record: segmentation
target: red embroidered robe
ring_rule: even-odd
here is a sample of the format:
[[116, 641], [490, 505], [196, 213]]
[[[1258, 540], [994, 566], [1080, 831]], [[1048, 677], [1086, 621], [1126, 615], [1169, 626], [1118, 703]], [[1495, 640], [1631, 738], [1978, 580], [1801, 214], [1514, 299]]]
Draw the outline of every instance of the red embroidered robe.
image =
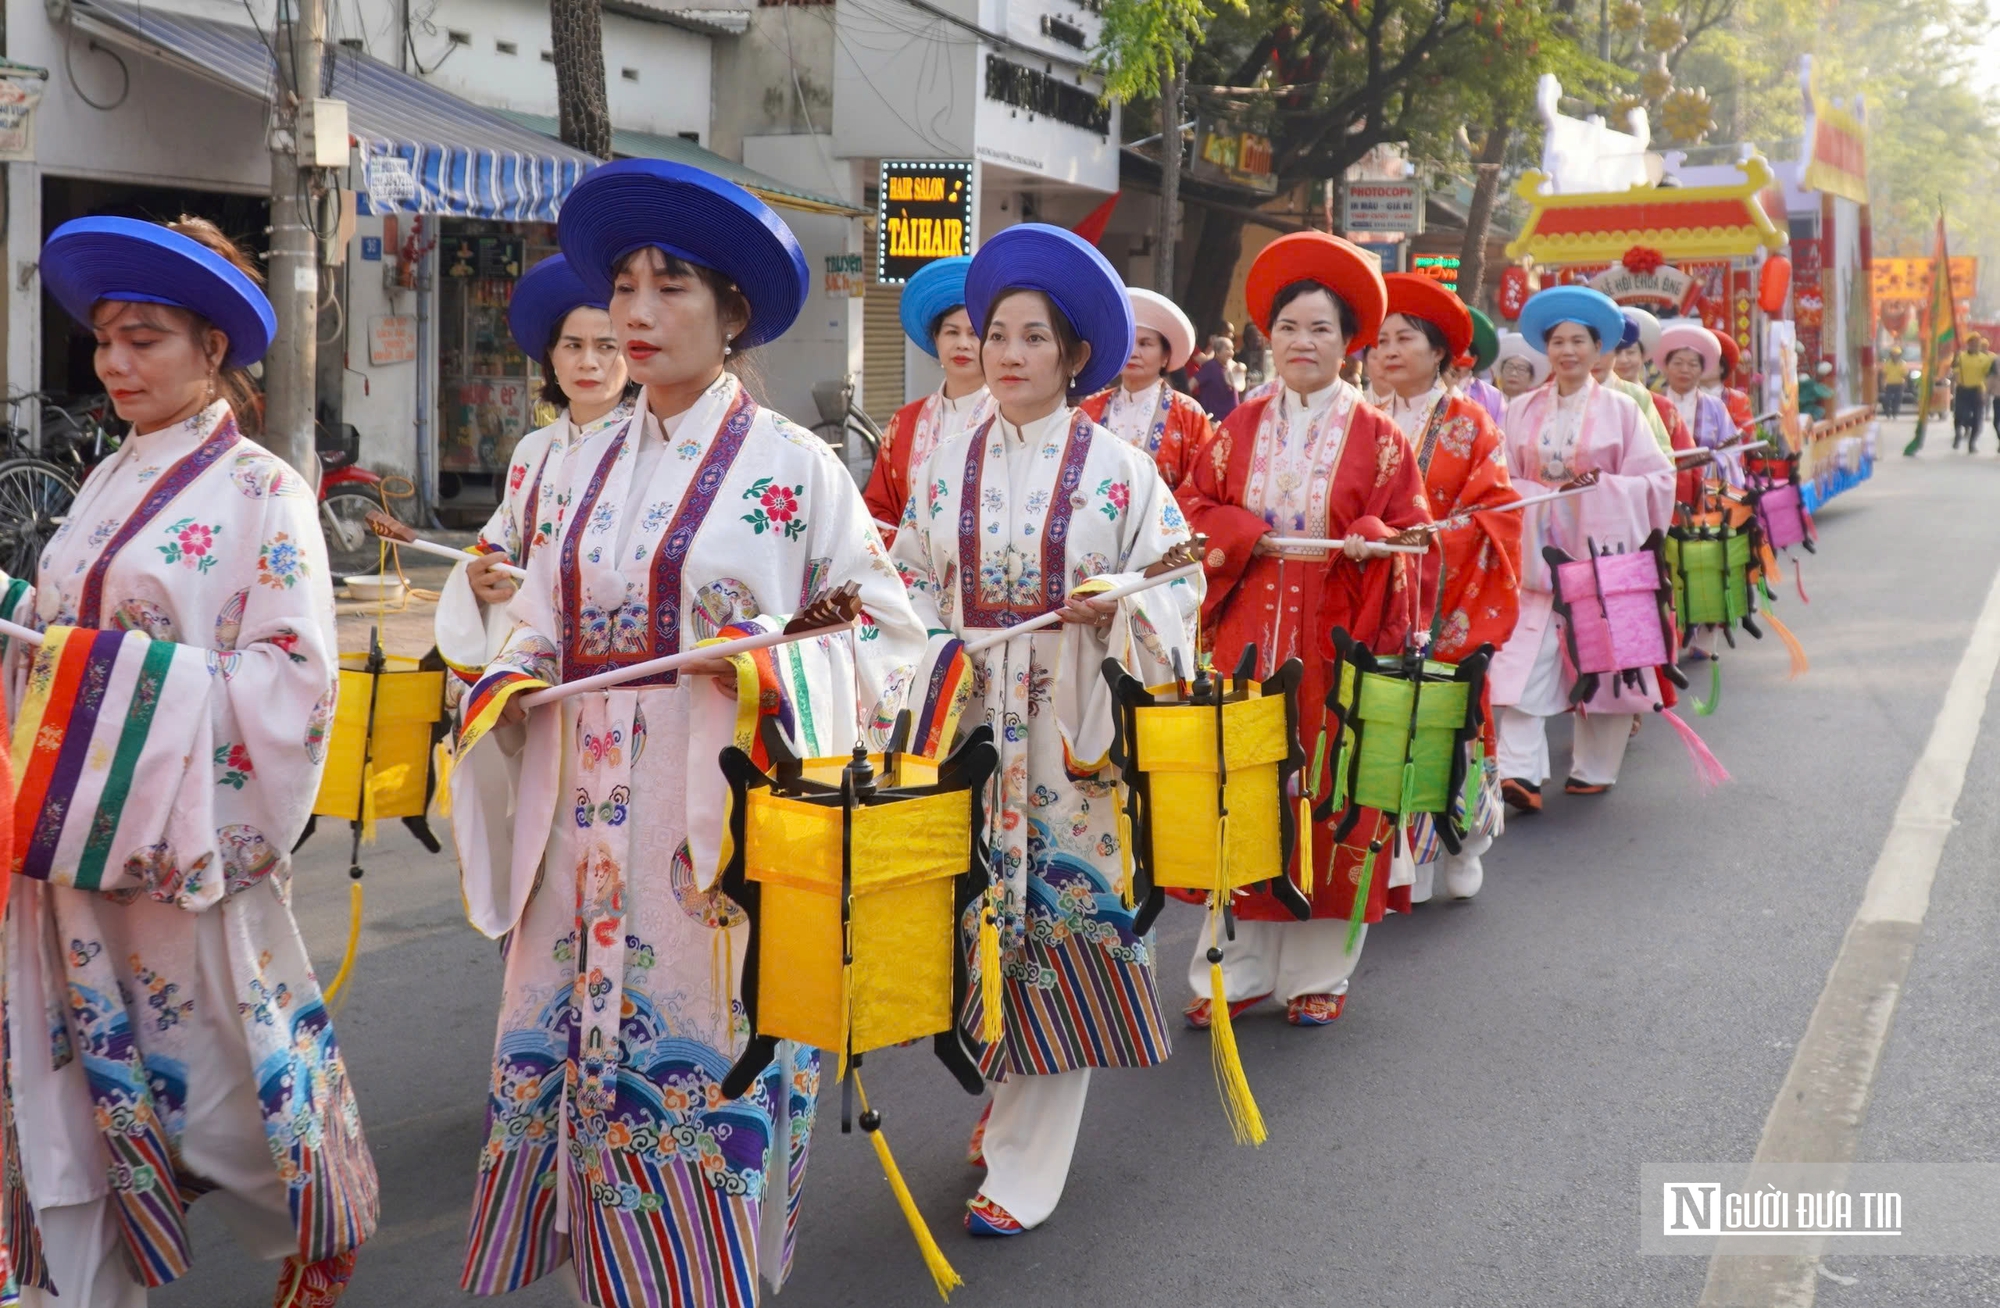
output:
[[[1262, 674], [1293, 655], [1305, 662], [1300, 697], [1302, 741], [1311, 755], [1329, 718], [1325, 706], [1333, 665], [1332, 627], [1340, 626], [1378, 653], [1400, 652], [1411, 627], [1411, 588], [1420, 575], [1406, 555], [1358, 564], [1339, 555], [1286, 559], [1252, 556], [1257, 539], [1273, 529], [1263, 516], [1244, 506], [1256, 464], [1267, 456], [1263, 418], [1282, 393], [1239, 405], [1195, 458], [1177, 496], [1194, 532], [1207, 535], [1207, 592], [1202, 611], [1203, 634], [1218, 669], [1232, 670], [1246, 644], [1258, 644]], [[1341, 538], [1353, 532], [1377, 541], [1430, 519], [1421, 476], [1409, 443], [1391, 420], [1347, 387], [1352, 408], [1325, 498], [1324, 537]], [[1330, 823], [1315, 823], [1313, 916], [1349, 916], [1367, 841], [1380, 824], [1379, 815], [1367, 810], [1349, 837], [1360, 844], [1334, 849]], [[1291, 921], [1291, 913], [1267, 892], [1257, 890], [1235, 899], [1236, 915], [1246, 920]], [[1385, 912], [1389, 859], [1385, 849], [1371, 877], [1364, 918], [1377, 922]], [[1322, 792], [1330, 783], [1331, 763], [1322, 767]]]
[[[1194, 398], [1175, 390], [1163, 377], [1159, 385], [1159, 397], [1143, 440], [1133, 442], [1153, 457], [1160, 475], [1169, 488], [1177, 491], [1187, 477], [1187, 470], [1198, 451], [1217, 428], [1214, 421]], [[1122, 382], [1080, 401], [1078, 407], [1100, 425], [1111, 428], [1107, 415], [1115, 391]], [[1129, 440], [1128, 433], [1118, 431], [1118, 435]]]

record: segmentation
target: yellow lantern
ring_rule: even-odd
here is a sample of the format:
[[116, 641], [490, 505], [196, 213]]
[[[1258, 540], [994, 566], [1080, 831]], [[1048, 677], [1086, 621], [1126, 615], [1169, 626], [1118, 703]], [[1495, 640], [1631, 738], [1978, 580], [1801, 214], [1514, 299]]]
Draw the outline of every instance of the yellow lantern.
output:
[[784, 1039], [835, 1052], [843, 1088], [842, 1132], [851, 1130], [847, 1091], [861, 1096], [863, 1130], [868, 1134], [941, 1294], [959, 1282], [903, 1184], [857, 1072], [867, 1051], [932, 1036], [934, 1052], [970, 1094], [981, 1093], [985, 1080], [957, 1034], [970, 980], [957, 923], [988, 890], [985, 793], [998, 759], [990, 728], [980, 727], [942, 762], [899, 751], [871, 755], [859, 745], [850, 759], [779, 760], [769, 777], [739, 748], [724, 749], [720, 762], [732, 794], [721, 888], [744, 909], [751, 928], [740, 995], [753, 1032], [751, 1043], [722, 1081], [722, 1093], [734, 1099], [750, 1089]]
[[357, 823], [359, 837], [373, 838], [368, 828], [378, 819], [402, 818], [432, 853], [442, 848], [424, 820], [431, 794], [434, 728], [444, 715], [445, 671], [424, 669], [417, 659], [384, 655], [378, 646], [373, 652], [340, 655], [339, 688], [326, 748], [326, 764], [312, 813]]
[[1261, 1145], [1268, 1135], [1240, 1061], [1224, 986], [1224, 916], [1234, 890], [1263, 882], [1300, 920], [1310, 916], [1310, 898], [1286, 876], [1298, 839], [1302, 878], [1311, 876], [1309, 799], [1289, 794], [1306, 758], [1299, 741], [1298, 691], [1304, 668], [1293, 658], [1266, 681], [1254, 680], [1258, 651], [1246, 646], [1233, 677], [1200, 668], [1194, 682], [1146, 688], [1114, 659], [1101, 668], [1114, 694], [1115, 731], [1111, 757], [1126, 785], [1124, 847], [1130, 851], [1129, 893], [1139, 906], [1134, 930], [1148, 931], [1170, 887], [1209, 894], [1211, 1059], [1232, 1133], [1238, 1142]]

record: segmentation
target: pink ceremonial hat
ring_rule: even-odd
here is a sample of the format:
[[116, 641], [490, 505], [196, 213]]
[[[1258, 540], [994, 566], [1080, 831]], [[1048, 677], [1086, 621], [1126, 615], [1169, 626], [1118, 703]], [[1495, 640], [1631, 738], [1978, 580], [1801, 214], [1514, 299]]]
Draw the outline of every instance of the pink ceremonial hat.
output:
[[1680, 349], [1693, 349], [1703, 361], [1704, 370], [1718, 367], [1722, 356], [1722, 348], [1714, 333], [1700, 322], [1692, 320], [1675, 320], [1663, 324], [1658, 343], [1652, 354], [1653, 362], [1663, 368], [1670, 354]]
[[1128, 287], [1127, 291], [1137, 328], [1150, 330], [1159, 334], [1166, 345], [1168, 353], [1167, 367], [1169, 371], [1177, 371], [1185, 365], [1195, 349], [1195, 329], [1186, 314], [1168, 298], [1148, 289]]

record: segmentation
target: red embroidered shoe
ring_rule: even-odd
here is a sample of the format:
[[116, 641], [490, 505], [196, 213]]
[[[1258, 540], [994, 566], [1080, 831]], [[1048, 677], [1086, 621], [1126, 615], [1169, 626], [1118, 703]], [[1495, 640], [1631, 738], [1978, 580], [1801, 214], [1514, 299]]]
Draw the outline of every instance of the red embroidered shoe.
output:
[[1293, 1026], [1328, 1026], [1339, 1017], [1344, 1007], [1345, 993], [1339, 995], [1311, 994], [1295, 997], [1288, 1001], [1286, 1019]]
[[[1184, 1010], [1184, 1018], [1189, 1028], [1197, 1030], [1207, 1030], [1212, 1026], [1211, 1001], [1208, 997], [1197, 997]], [[1268, 993], [1230, 1002], [1230, 1015], [1232, 1020], [1269, 997]]]
[[358, 1249], [351, 1249], [310, 1264], [302, 1264], [296, 1256], [287, 1257], [283, 1263], [273, 1303], [274, 1308], [331, 1308], [343, 1295], [349, 1283], [357, 1260]]
[[993, 1108], [992, 1102], [989, 1098], [971, 1134], [966, 1157], [968, 1164], [975, 1167], [984, 1167], [983, 1142], [985, 1133]]
[[977, 1195], [967, 1203], [965, 1222], [967, 1231], [975, 1237], [998, 1238], [1017, 1236], [1026, 1233], [1026, 1228], [1007, 1211], [982, 1195]]
[[1542, 806], [1540, 786], [1519, 779], [1508, 778], [1501, 781], [1501, 791], [1504, 802], [1523, 814], [1540, 813]]

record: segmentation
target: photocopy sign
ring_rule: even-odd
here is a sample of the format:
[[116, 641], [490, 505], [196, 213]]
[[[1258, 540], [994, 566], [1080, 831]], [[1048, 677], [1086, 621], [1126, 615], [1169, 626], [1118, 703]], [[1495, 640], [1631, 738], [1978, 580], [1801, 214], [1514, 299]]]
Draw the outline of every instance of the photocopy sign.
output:
[[365, 181], [371, 206], [382, 211], [417, 199], [417, 184], [414, 169], [410, 160], [395, 155], [369, 154], [365, 168]]
[[1363, 180], [1346, 182], [1342, 191], [1341, 229], [1347, 232], [1405, 232], [1415, 234], [1423, 232], [1424, 195], [1422, 186], [1414, 180]]
[[936, 259], [971, 254], [972, 210], [972, 164], [968, 161], [884, 161], [881, 166], [878, 207], [877, 281], [900, 284]]

